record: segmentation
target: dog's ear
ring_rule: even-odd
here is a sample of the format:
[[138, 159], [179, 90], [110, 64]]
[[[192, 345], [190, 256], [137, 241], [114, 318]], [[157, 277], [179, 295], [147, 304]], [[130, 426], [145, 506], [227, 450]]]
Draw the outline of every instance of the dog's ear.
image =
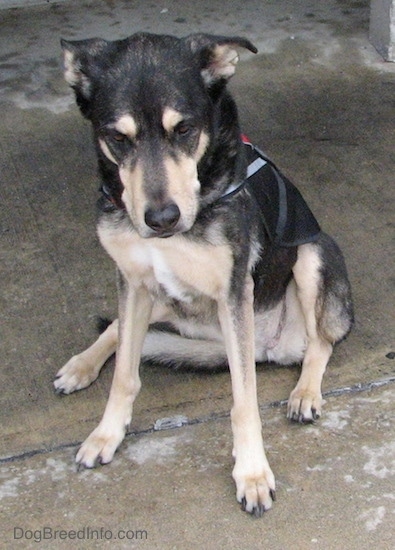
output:
[[92, 89], [92, 83], [95, 75], [98, 71], [100, 65], [99, 60], [100, 56], [107, 47], [109, 43], [102, 39], [95, 38], [79, 41], [67, 41], [63, 39], [61, 41], [64, 59], [64, 75], [65, 79], [75, 92], [77, 103], [84, 115], [89, 118], [89, 108]]
[[235, 72], [236, 65], [239, 59], [237, 48], [244, 48], [256, 54], [258, 49], [247, 39], [240, 37], [227, 37], [204, 34], [193, 34], [188, 36], [184, 39], [191, 50], [198, 58], [200, 65], [202, 77], [208, 87], [220, 81], [227, 81]]

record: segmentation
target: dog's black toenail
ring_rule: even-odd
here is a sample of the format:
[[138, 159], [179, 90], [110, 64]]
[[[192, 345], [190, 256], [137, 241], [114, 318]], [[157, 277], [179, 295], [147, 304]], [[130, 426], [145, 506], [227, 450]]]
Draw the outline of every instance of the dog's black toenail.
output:
[[257, 518], [258, 518], [262, 517], [265, 511], [265, 507], [262, 505], [257, 505], [254, 509], [253, 511], [253, 515]]

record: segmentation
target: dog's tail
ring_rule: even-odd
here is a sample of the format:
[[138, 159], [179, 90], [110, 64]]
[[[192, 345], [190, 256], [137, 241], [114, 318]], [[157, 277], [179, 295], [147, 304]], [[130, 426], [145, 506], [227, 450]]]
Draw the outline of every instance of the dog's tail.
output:
[[217, 340], [195, 339], [184, 337], [177, 333], [153, 328], [149, 330], [144, 343], [142, 354], [142, 360], [174, 368], [187, 368], [195, 370], [222, 370], [228, 368], [228, 366], [224, 344]]
[[[142, 354], [142, 361], [177, 369], [183, 368], [195, 370], [209, 370], [214, 371], [228, 369], [228, 364], [224, 344], [220, 341], [212, 339], [189, 338], [181, 335], [169, 324], [165, 323], [156, 323], [150, 327], [145, 339]], [[113, 321], [106, 318], [99, 317], [97, 320], [97, 329], [100, 334], [104, 332]]]

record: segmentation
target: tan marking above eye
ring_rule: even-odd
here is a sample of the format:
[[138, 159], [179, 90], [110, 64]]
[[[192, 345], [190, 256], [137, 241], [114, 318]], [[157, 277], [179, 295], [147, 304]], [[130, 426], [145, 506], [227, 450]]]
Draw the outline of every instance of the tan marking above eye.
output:
[[167, 131], [165, 132], [171, 133], [174, 129], [180, 122], [184, 120], [184, 115], [178, 111], [169, 107], [166, 107], [163, 112], [162, 118], [162, 122], [163, 128]]
[[114, 124], [114, 129], [121, 135], [127, 136], [130, 139], [134, 139], [136, 136], [138, 131], [138, 127], [137, 123], [133, 117], [129, 114], [125, 114], [120, 117]]

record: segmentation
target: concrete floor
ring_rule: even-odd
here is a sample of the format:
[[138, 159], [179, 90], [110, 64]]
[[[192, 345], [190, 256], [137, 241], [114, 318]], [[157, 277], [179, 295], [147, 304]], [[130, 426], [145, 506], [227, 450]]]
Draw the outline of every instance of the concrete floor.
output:
[[[2, 322], [1, 326], [0, 521], [2, 548], [35, 548], [41, 545], [53, 548], [125, 548], [174, 549], [189, 548], [347, 549], [394, 548], [393, 518], [395, 512], [394, 347], [393, 204], [394, 198], [394, 105], [395, 65], [384, 63], [367, 40], [369, 12], [368, 2], [328, 1], [228, 1], [139, 2], [82, 0], [33, 8], [0, 11], [0, 184], [2, 201], [0, 262]], [[349, 338], [336, 349], [324, 382], [327, 401], [321, 423], [307, 427], [288, 425], [283, 404], [297, 379], [298, 369], [259, 365], [258, 386], [267, 452], [278, 483], [278, 501], [261, 520], [253, 520], [238, 509], [231, 477], [230, 382], [227, 372], [213, 375], [142, 367], [143, 388], [136, 404], [132, 429], [111, 466], [76, 474], [72, 459], [78, 445], [96, 425], [104, 409], [112, 372], [112, 361], [97, 382], [85, 391], [61, 399], [52, 392], [52, 378], [63, 363], [95, 337], [95, 315], [115, 316], [114, 268], [96, 241], [94, 225], [97, 179], [89, 128], [79, 114], [61, 73], [59, 38], [120, 37], [141, 29], [182, 35], [197, 31], [246, 35], [260, 48], [258, 56], [244, 56], [231, 86], [237, 98], [245, 132], [299, 185], [325, 230], [334, 235], [346, 254], [356, 307], [356, 326]], [[183, 414], [186, 425], [164, 432], [152, 431], [156, 420]], [[68, 531], [66, 541], [57, 532]]]

